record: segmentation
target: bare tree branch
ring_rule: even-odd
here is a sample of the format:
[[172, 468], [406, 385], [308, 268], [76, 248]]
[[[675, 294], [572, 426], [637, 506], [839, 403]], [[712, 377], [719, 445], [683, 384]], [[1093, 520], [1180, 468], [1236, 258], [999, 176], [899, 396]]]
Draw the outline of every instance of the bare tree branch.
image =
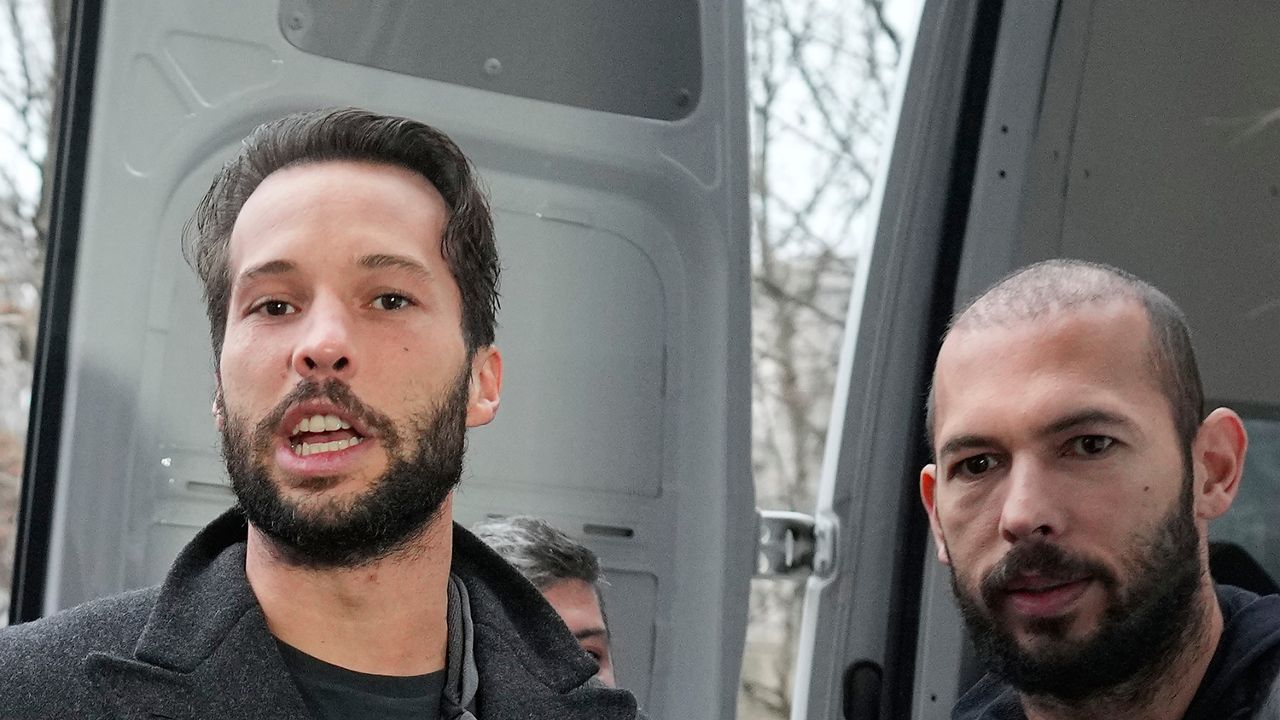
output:
[[756, 277], [755, 282], [762, 292], [772, 299], [790, 304], [810, 311], [818, 318], [838, 329], [843, 327], [844, 319], [833, 314], [815, 305], [812, 300], [800, 297], [787, 291], [772, 281], [766, 278]]
[[779, 717], [787, 717], [790, 713], [790, 702], [783, 698], [780, 691], [774, 687], [767, 687], [756, 681], [745, 681], [742, 685], [742, 691], [749, 697]]
[[18, 120], [23, 123], [24, 141], [21, 146], [28, 159], [32, 159], [30, 142], [36, 131], [33, 125], [33, 107], [44, 95], [43, 89], [37, 86], [37, 81], [34, 76], [30, 57], [31, 49], [27, 41], [27, 34], [18, 4], [15, 0], [8, 0], [8, 18], [12, 34], [16, 41], [15, 54], [18, 66], [21, 83], [16, 96], [10, 99], [15, 101], [14, 106]]
[[879, 33], [889, 40], [895, 51], [893, 62], [896, 67], [901, 58], [902, 50], [902, 41], [897, 31], [887, 19], [885, 15], [884, 0], [863, 0], [873, 12]]
[[[848, 297], [863, 241], [858, 238], [872, 226], [866, 214], [888, 112], [890, 80], [899, 63], [903, 38], [888, 22], [882, 0], [751, 0], [748, 4], [752, 146], [750, 186], [752, 220], [753, 356], [753, 468], [757, 478], [757, 501], [764, 507], [810, 511], [815, 496]], [[752, 582], [751, 628], [762, 653], [745, 664], [740, 701], [744, 720], [789, 717], [795, 642], [799, 632], [804, 583], [765, 580]]]

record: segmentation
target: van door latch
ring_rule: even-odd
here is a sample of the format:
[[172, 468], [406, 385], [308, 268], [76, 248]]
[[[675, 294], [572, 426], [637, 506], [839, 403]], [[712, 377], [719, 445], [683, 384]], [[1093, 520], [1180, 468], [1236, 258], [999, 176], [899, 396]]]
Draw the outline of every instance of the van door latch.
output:
[[809, 574], [823, 579], [833, 573], [835, 567], [836, 527], [834, 522], [797, 512], [757, 509], [758, 527], [757, 566], [755, 578], [803, 577]]

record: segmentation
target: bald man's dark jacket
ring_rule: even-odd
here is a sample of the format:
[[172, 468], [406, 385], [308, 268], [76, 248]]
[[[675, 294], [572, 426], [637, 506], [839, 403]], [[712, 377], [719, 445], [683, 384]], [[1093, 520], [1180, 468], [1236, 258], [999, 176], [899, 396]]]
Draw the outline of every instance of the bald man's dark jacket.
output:
[[[98, 600], [47, 618], [0, 631], [0, 716], [6, 720], [87, 718], [108, 719], [308, 720], [309, 715], [247, 581], [244, 569], [246, 527], [242, 517], [232, 510], [204, 529], [181, 553], [161, 586]], [[472, 633], [467, 639], [474, 661], [467, 707], [450, 708], [448, 686], [442, 706], [445, 718], [467, 718], [470, 711], [481, 720], [527, 718], [628, 720], [637, 716], [635, 699], [626, 691], [605, 689], [592, 679], [597, 669], [539, 594], [508, 565], [465, 530], [455, 525], [452, 573], [461, 582]], [[455, 665], [453, 615], [451, 607], [450, 663]]]
[[[1217, 593], [1224, 618], [1224, 630], [1209, 666], [1183, 720], [1280, 720], [1280, 596], [1272, 595], [1261, 596], [1231, 586], [1219, 585]], [[1016, 691], [992, 675], [987, 675], [959, 701], [952, 715], [953, 720], [1026, 720]]]

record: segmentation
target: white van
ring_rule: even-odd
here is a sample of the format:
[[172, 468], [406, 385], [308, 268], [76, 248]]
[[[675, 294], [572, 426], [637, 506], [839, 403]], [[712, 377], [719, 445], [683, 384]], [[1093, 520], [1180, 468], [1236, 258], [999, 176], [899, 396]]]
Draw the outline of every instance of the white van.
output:
[[1280, 484], [1280, 178], [1280, 14], [1267, 2], [928, 0], [901, 99], [892, 157], [881, 177], [875, 247], [854, 288], [818, 506], [811, 517], [756, 514], [751, 479], [747, 129], [742, 0], [447, 2], [88, 0], [75, 4], [61, 112], [55, 199], [10, 616], [21, 622], [97, 597], [159, 581], [179, 548], [232, 501], [208, 409], [214, 388], [208, 334], [197, 282], [180, 257], [179, 230], [221, 163], [254, 125], [297, 109], [354, 104], [443, 127], [477, 163], [492, 192], [505, 273], [499, 335], [508, 369], [501, 420], [473, 434], [456, 515], [465, 524], [489, 514], [536, 513], [573, 532], [605, 559], [619, 675], [655, 718], [732, 718], [758, 540], [778, 571], [810, 568], [793, 718], [943, 718], [975, 673], [944, 569], [934, 564], [915, 482], [925, 458], [921, 413], [936, 344], [953, 305], [1020, 264], [1050, 256], [1074, 256], [1115, 263], [1157, 284], [1183, 306], [1192, 321], [1209, 398], [1242, 411], [1254, 442], [1240, 498], [1212, 533], [1245, 549], [1280, 578], [1275, 506]]

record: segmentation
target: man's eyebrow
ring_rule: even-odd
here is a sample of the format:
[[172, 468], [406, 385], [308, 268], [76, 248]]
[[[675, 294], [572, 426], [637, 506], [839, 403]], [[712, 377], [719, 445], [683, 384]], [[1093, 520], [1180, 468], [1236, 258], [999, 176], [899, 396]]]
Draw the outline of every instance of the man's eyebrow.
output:
[[[1129, 429], [1136, 429], [1136, 424], [1128, 418], [1110, 411], [1094, 408], [1087, 408], [1056, 419], [1039, 429], [1039, 434], [1043, 436], [1054, 435], [1084, 426], [1095, 425], [1106, 425], [1117, 426]], [[962, 435], [950, 439], [939, 448], [937, 455], [938, 459], [967, 449], [989, 448], [996, 443], [990, 438], [978, 435]]]
[[279, 275], [291, 272], [297, 269], [295, 264], [286, 260], [272, 260], [253, 267], [241, 273], [235, 283], [240, 284], [265, 276]]
[[432, 272], [420, 262], [404, 256], [378, 253], [366, 255], [359, 258], [357, 262], [362, 268], [371, 269], [394, 268], [404, 270], [425, 280], [429, 281], [434, 278]]
[[601, 627], [596, 627], [592, 628], [585, 628], [574, 633], [574, 637], [579, 640], [598, 637], [607, 637], [607, 632], [605, 628]]
[[950, 439], [941, 446], [937, 454], [939, 458], [967, 449], [986, 448], [990, 447], [995, 444], [992, 439], [987, 437], [976, 435], [962, 435]]
[[1128, 418], [1110, 411], [1094, 408], [1089, 408], [1075, 412], [1053, 421], [1042, 427], [1040, 431], [1040, 435], [1054, 435], [1083, 426], [1092, 425], [1105, 425], [1118, 426], [1129, 429], [1137, 428], [1135, 423]]

